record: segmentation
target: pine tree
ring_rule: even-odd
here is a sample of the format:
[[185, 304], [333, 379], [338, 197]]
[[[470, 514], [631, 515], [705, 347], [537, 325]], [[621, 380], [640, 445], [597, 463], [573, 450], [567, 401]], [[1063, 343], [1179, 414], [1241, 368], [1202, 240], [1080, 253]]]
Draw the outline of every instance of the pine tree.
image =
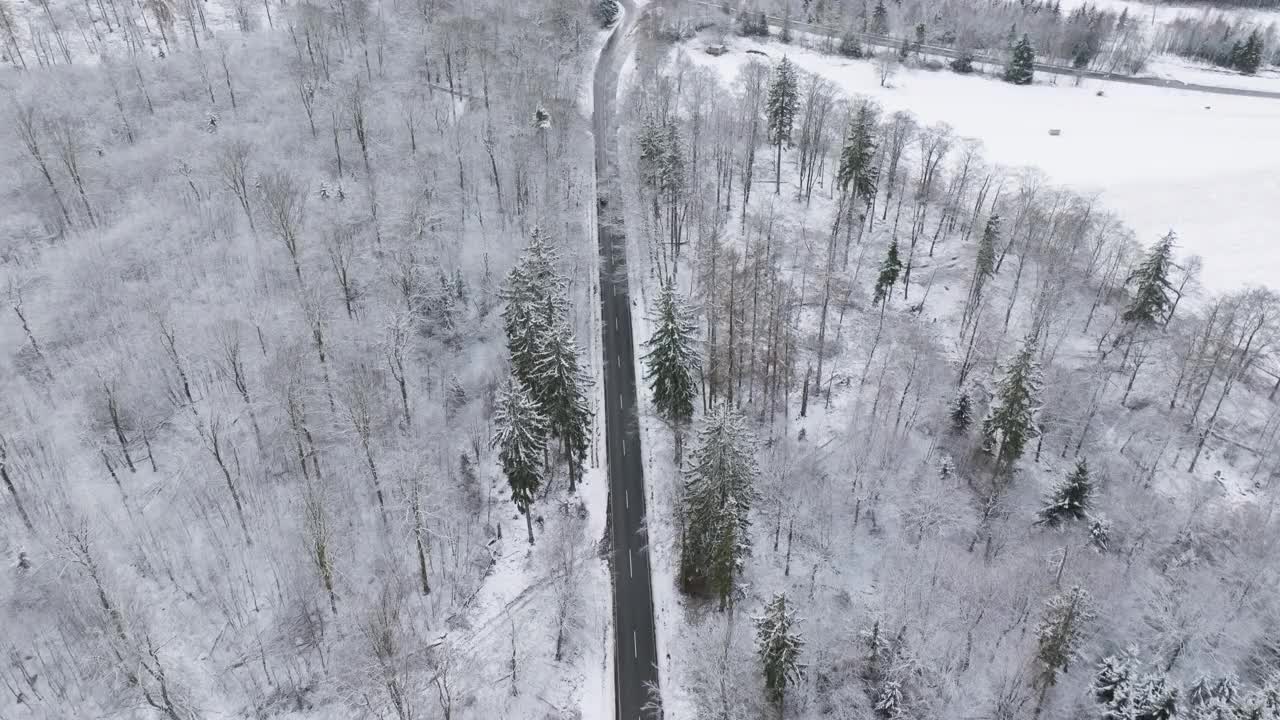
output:
[[838, 50], [842, 56], [854, 59], [858, 59], [863, 57], [863, 52], [857, 35], [852, 32], [847, 32], [841, 38]]
[[1082, 457], [1076, 461], [1075, 468], [1057, 485], [1038, 514], [1038, 522], [1055, 528], [1068, 521], [1085, 519], [1092, 505], [1093, 487], [1086, 460]]
[[962, 319], [962, 328], [967, 327], [968, 321], [977, 315], [987, 281], [994, 275], [996, 254], [995, 248], [999, 241], [1001, 222], [1000, 216], [993, 213], [988, 219], [978, 245], [970, 288]]
[[869, 103], [863, 102], [859, 107], [849, 126], [841, 153], [837, 177], [837, 185], [842, 192], [851, 193], [850, 204], [857, 198], [869, 199], [875, 194], [878, 175], [878, 168], [875, 163], [875, 139], [874, 135], [876, 123], [875, 112]]
[[534, 398], [540, 412], [547, 422], [549, 431], [560, 440], [563, 453], [569, 464], [569, 491], [573, 493], [585, 462], [591, 414], [586, 396], [586, 389], [591, 382], [579, 364], [580, 351], [571, 328], [563, 317], [545, 333], [543, 344], [535, 358], [534, 385], [541, 394]]
[[695, 373], [702, 363], [695, 345], [696, 325], [675, 289], [673, 280], [661, 284], [653, 335], [646, 344], [648, 351], [643, 357], [646, 366], [645, 380], [650, 383], [655, 403], [660, 414], [674, 422], [684, 422], [692, 417], [697, 390]]
[[1235, 55], [1232, 65], [1241, 72], [1248, 75], [1256, 74], [1261, 65], [1263, 57], [1264, 43], [1261, 35], [1258, 30], [1254, 29], [1241, 49]]
[[969, 389], [962, 387], [950, 403], [949, 411], [950, 429], [952, 434], [958, 436], [965, 435], [972, 423], [973, 417], [972, 400]]
[[1035, 52], [1028, 37], [1025, 33], [1019, 42], [1013, 48], [1012, 54], [1003, 76], [1005, 81], [1018, 85], [1028, 85], [1032, 83], [1034, 74]]
[[780, 195], [781, 169], [781, 152], [784, 144], [790, 147], [792, 130], [798, 109], [798, 84], [795, 67], [785, 54], [776, 68], [773, 80], [769, 88], [766, 111], [770, 142], [776, 146], [776, 169], [778, 174], [775, 183], [775, 193]]
[[618, 0], [595, 0], [593, 11], [597, 20], [602, 27], [607, 27], [613, 24], [616, 20], [619, 13], [619, 7]]
[[1177, 715], [1178, 691], [1169, 686], [1167, 679], [1162, 673], [1155, 672], [1140, 674], [1136, 650], [1132, 647], [1117, 656], [1109, 656], [1100, 663], [1093, 682], [1093, 695], [1102, 708], [1100, 720], [1169, 720]]
[[537, 406], [520, 380], [513, 375], [499, 391], [493, 417], [494, 427], [491, 445], [498, 450], [499, 460], [510, 487], [513, 502], [526, 519], [530, 545], [534, 542], [531, 511], [535, 496], [543, 481], [543, 457], [546, 445], [547, 424], [545, 419], [539, 412]]
[[538, 228], [533, 229], [530, 244], [509, 273], [500, 292], [500, 298], [506, 303], [502, 313], [513, 370], [536, 398], [542, 395], [534, 377], [536, 358], [543, 346], [546, 333], [562, 319], [568, 317], [567, 280], [557, 270], [558, 257]]
[[902, 264], [899, 255], [897, 240], [893, 238], [889, 247], [886, 256], [881, 264], [873, 292], [873, 304], [887, 303], [888, 295], [896, 283], [902, 268]]
[[1085, 626], [1094, 616], [1089, 595], [1084, 589], [1077, 586], [1050, 599], [1047, 604], [1037, 629], [1036, 675], [1035, 684], [1041, 691], [1039, 703], [1041, 707], [1048, 692], [1056, 683], [1059, 673], [1069, 672], [1070, 663], [1076, 659], [1083, 639]]
[[888, 32], [888, 20], [887, 9], [884, 4], [883, 0], [878, 0], [872, 14], [871, 33], [879, 35], [886, 35]]
[[726, 405], [719, 405], [708, 414], [698, 432], [697, 445], [686, 473], [682, 512], [684, 525], [680, 560], [682, 585], [688, 592], [705, 587], [717, 595], [723, 608], [729, 597], [742, 559], [749, 551], [748, 517], [754, 494], [753, 486], [758, 472], [754, 454], [754, 439], [737, 411]]
[[754, 619], [757, 630], [758, 651], [764, 666], [765, 687], [770, 700], [779, 704], [783, 701], [787, 686], [799, 680], [802, 669], [799, 663], [799, 655], [804, 643], [802, 636], [795, 629], [797, 619], [794, 612], [788, 609], [786, 595], [778, 592], [765, 607], [763, 615]]
[[1151, 327], [1163, 323], [1171, 303], [1168, 293], [1170, 288], [1169, 275], [1172, 265], [1172, 252], [1176, 237], [1171, 231], [1153, 246], [1144, 260], [1131, 276], [1130, 281], [1137, 285], [1134, 297], [1121, 316], [1124, 322], [1140, 326]]
[[984, 449], [996, 456], [997, 466], [1007, 469], [1021, 457], [1027, 441], [1036, 435], [1035, 417], [1038, 407], [1041, 380], [1036, 354], [1037, 341], [1034, 335], [1028, 335], [1018, 353], [1009, 362], [995, 392], [995, 401], [984, 420], [981, 428]]

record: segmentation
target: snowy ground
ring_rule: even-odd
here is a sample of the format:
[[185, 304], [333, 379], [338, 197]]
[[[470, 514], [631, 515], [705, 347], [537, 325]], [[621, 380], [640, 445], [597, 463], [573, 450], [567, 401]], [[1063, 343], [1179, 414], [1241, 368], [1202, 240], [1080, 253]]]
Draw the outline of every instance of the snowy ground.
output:
[[[1009, 167], [1028, 166], [1042, 170], [1050, 181], [1087, 193], [1098, 193], [1103, 204], [1133, 228], [1141, 242], [1149, 244], [1171, 228], [1178, 232], [1183, 252], [1205, 257], [1205, 285], [1216, 290], [1248, 284], [1276, 285], [1280, 259], [1271, 225], [1266, 219], [1280, 193], [1277, 159], [1280, 155], [1280, 101], [1094, 81], [1075, 87], [1068, 84], [1018, 87], [987, 78], [904, 69], [883, 89], [872, 62], [849, 60], [789, 46], [787, 55], [805, 71], [821, 73], [846, 93], [874, 97], [887, 111], [908, 110], [927, 123], [948, 122], [959, 136], [981, 139], [988, 159]], [[731, 82], [752, 48], [776, 57], [784, 46], [733, 37], [729, 42], [732, 52], [717, 58], [690, 48], [693, 62], [715, 69]], [[1049, 136], [1049, 129], [1061, 129], [1061, 136]]]
[[1280, 11], [1275, 9], [1238, 7], [1211, 7], [1189, 3], [1162, 3], [1156, 4], [1132, 0], [1068, 0], [1062, 3], [1064, 11], [1085, 4], [1118, 13], [1127, 10], [1131, 18], [1144, 20], [1149, 26], [1167, 23], [1180, 16], [1227, 15], [1248, 21], [1266, 24], [1280, 21]]
[[1222, 68], [1170, 55], [1163, 55], [1153, 58], [1138, 76], [1175, 80], [1188, 83], [1267, 91], [1280, 91], [1280, 68], [1264, 68], [1252, 77]]

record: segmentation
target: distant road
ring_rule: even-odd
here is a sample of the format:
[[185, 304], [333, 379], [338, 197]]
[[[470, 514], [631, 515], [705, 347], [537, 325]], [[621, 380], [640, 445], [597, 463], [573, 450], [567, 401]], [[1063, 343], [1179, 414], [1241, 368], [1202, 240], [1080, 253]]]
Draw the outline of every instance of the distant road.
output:
[[[1169, 88], [1215, 94], [1280, 99], [1280, 90], [1272, 91], [1181, 82], [1177, 80], [1136, 76], [1093, 70], [1078, 70], [1067, 66], [1036, 62], [1035, 67], [1036, 72], [1139, 85]], [[911, 44], [914, 51], [914, 41], [900, 37], [867, 33], [853, 32], [854, 36], [864, 45], [895, 49], [900, 48], [904, 40]], [[794, 28], [834, 38], [841, 38], [846, 31], [836, 28], [792, 20], [790, 25]], [[961, 57], [962, 53], [952, 48], [924, 43], [918, 50], [923, 53], [953, 59]], [[999, 66], [1004, 64], [1004, 58], [981, 54], [971, 54], [972, 62]], [[706, 6], [724, 12], [733, 13], [733, 6], [704, 0], [689, 0], [695, 4]], [[766, 16], [771, 26], [781, 27], [785, 19], [777, 16]]]
[[649, 686], [657, 687], [657, 658], [647, 534], [645, 493], [638, 419], [633, 337], [626, 257], [626, 239], [622, 230], [620, 181], [616, 162], [617, 146], [616, 112], [618, 81], [621, 68], [631, 49], [632, 35], [642, 17], [633, 0], [620, 0], [626, 10], [604, 45], [595, 73], [593, 118], [600, 255], [606, 438], [613, 554], [616, 720], [657, 720], [657, 713], [645, 713]]

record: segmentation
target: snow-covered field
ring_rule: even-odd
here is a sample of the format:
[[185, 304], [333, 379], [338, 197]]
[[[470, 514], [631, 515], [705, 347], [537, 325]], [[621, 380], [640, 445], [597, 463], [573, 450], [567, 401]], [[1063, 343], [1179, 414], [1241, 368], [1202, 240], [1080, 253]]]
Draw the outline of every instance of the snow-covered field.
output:
[[[1029, 166], [1043, 171], [1050, 182], [1100, 196], [1101, 202], [1134, 230], [1140, 242], [1147, 245], [1172, 228], [1179, 234], [1182, 252], [1205, 257], [1204, 284], [1218, 290], [1249, 284], [1276, 285], [1280, 259], [1270, 215], [1280, 191], [1280, 101], [1094, 81], [1075, 87], [1060, 77], [1061, 84], [1018, 87], [987, 78], [905, 69], [882, 88], [872, 62], [848, 60], [800, 48], [733, 38], [729, 54], [715, 58], [698, 51], [689, 53], [694, 62], [714, 69], [731, 82], [752, 49], [768, 53], [771, 58], [784, 52], [803, 70], [823, 74], [847, 93], [873, 97], [888, 111], [909, 110], [926, 123], [946, 122], [961, 136], [982, 140], [988, 159], [1010, 167]], [[1049, 129], [1061, 129], [1061, 136], [1050, 136]]]
[[1272, 68], [1265, 68], [1252, 76], [1171, 55], [1160, 55], [1149, 61], [1139, 76], [1175, 80], [1187, 83], [1266, 91], [1280, 91], [1280, 69]]

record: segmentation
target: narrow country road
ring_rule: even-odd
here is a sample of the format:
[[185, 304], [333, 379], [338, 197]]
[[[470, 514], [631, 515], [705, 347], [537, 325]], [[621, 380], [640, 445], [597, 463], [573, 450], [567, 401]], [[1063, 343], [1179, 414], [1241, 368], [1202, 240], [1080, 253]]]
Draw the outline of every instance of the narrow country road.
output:
[[620, 182], [617, 167], [617, 127], [615, 122], [619, 73], [631, 48], [631, 39], [641, 15], [633, 0], [622, 0], [624, 11], [602, 50], [594, 78], [593, 119], [600, 256], [606, 439], [613, 552], [616, 716], [618, 720], [656, 720], [657, 714], [645, 712], [649, 686], [657, 687], [657, 657], [647, 536], [645, 529], [645, 494], [638, 421], [635, 363], [626, 259], [626, 240], [622, 227]]

